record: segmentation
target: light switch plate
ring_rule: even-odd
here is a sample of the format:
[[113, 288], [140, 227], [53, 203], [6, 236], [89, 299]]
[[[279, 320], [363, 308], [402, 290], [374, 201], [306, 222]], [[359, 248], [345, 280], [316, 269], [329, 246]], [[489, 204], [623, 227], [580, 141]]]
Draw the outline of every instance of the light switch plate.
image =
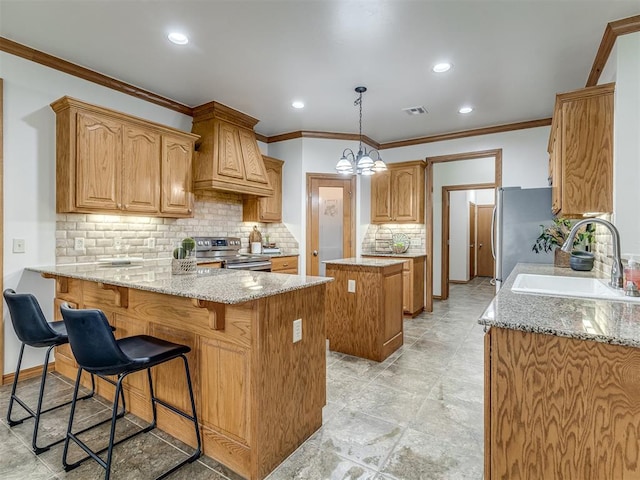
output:
[[26, 250], [25, 245], [25, 240], [23, 239], [13, 239], [13, 253], [25, 253]]
[[351, 293], [355, 293], [356, 291], [356, 281], [354, 280], [349, 279], [348, 282], [348, 292]]

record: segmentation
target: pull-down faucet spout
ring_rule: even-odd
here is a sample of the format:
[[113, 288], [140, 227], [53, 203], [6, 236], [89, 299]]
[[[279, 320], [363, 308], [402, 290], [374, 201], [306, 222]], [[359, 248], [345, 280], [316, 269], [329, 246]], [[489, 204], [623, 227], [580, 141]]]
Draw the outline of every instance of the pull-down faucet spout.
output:
[[598, 223], [607, 227], [611, 231], [613, 242], [613, 261], [611, 269], [611, 278], [610, 285], [614, 288], [623, 288], [623, 268], [620, 253], [620, 237], [619, 232], [615, 226], [608, 221], [598, 218], [588, 218], [577, 222], [572, 228], [565, 242], [561, 247], [562, 251], [570, 253], [573, 245], [574, 239], [578, 231], [581, 226], [590, 223]]

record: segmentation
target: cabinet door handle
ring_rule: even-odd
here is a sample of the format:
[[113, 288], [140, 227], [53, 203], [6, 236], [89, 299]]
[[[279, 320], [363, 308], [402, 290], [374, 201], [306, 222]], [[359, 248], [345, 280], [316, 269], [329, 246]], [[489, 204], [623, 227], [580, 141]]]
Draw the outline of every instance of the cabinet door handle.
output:
[[312, 254], [313, 254], [313, 256], [317, 257], [318, 255], [318, 251], [316, 250], [314, 250]]
[[288, 263], [284, 263], [283, 266], [284, 267], [288, 267]]

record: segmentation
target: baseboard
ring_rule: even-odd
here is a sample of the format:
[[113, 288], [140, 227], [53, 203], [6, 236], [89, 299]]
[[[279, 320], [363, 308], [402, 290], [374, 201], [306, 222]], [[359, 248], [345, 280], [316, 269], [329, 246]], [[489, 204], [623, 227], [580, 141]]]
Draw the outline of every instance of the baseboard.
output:
[[472, 280], [449, 280], [449, 283], [454, 284], [467, 284]]
[[[41, 376], [43, 369], [44, 365], [41, 365], [21, 370], [19, 378], [20, 381], [29, 379]], [[2, 385], [13, 383], [15, 374], [15, 372], [11, 373], [5, 374], [2, 377]], [[48, 369], [49, 373], [55, 371], [55, 361], [49, 363]]]

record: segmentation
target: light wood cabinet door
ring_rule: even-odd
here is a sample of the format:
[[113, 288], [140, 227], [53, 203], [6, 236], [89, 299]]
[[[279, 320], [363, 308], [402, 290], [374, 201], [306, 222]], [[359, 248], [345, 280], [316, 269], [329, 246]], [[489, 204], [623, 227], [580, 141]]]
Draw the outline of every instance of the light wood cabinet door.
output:
[[123, 150], [124, 154], [122, 169], [123, 173], [122, 180], [122, 208], [130, 212], [153, 214], [160, 211], [160, 156], [161, 146], [160, 135], [150, 130], [132, 125], [125, 125]]
[[552, 185], [552, 208], [553, 212], [564, 217], [581, 217], [586, 213], [609, 213], [613, 211], [613, 130], [614, 84], [606, 84], [557, 95], [549, 144], [550, 164], [550, 173]]
[[76, 187], [76, 207], [89, 209], [116, 210], [121, 209], [120, 200], [122, 153], [122, 123], [83, 112], [78, 112], [77, 120]]
[[391, 172], [389, 171], [377, 173], [372, 177], [371, 184], [371, 209], [372, 223], [387, 223], [392, 221], [391, 202]]
[[371, 182], [371, 222], [375, 224], [386, 223], [424, 223], [424, 209], [425, 189], [424, 175], [425, 161], [414, 161], [388, 165], [388, 171], [373, 175]]
[[394, 222], [417, 222], [419, 217], [418, 199], [419, 195], [418, 188], [418, 177], [420, 174], [424, 175], [424, 171], [414, 167], [408, 167], [395, 170], [392, 170], [391, 174], [392, 178], [393, 205], [392, 216]]
[[170, 135], [162, 135], [162, 202], [161, 209], [163, 213], [179, 216], [188, 216], [192, 214], [193, 210], [192, 177], [192, 159], [193, 143]]
[[248, 221], [268, 223], [278, 223], [282, 222], [282, 171], [284, 162], [274, 158], [263, 156], [263, 159], [266, 170], [266, 174], [270, 183], [273, 188], [273, 195], [265, 197], [246, 196], [243, 200], [243, 221]]

